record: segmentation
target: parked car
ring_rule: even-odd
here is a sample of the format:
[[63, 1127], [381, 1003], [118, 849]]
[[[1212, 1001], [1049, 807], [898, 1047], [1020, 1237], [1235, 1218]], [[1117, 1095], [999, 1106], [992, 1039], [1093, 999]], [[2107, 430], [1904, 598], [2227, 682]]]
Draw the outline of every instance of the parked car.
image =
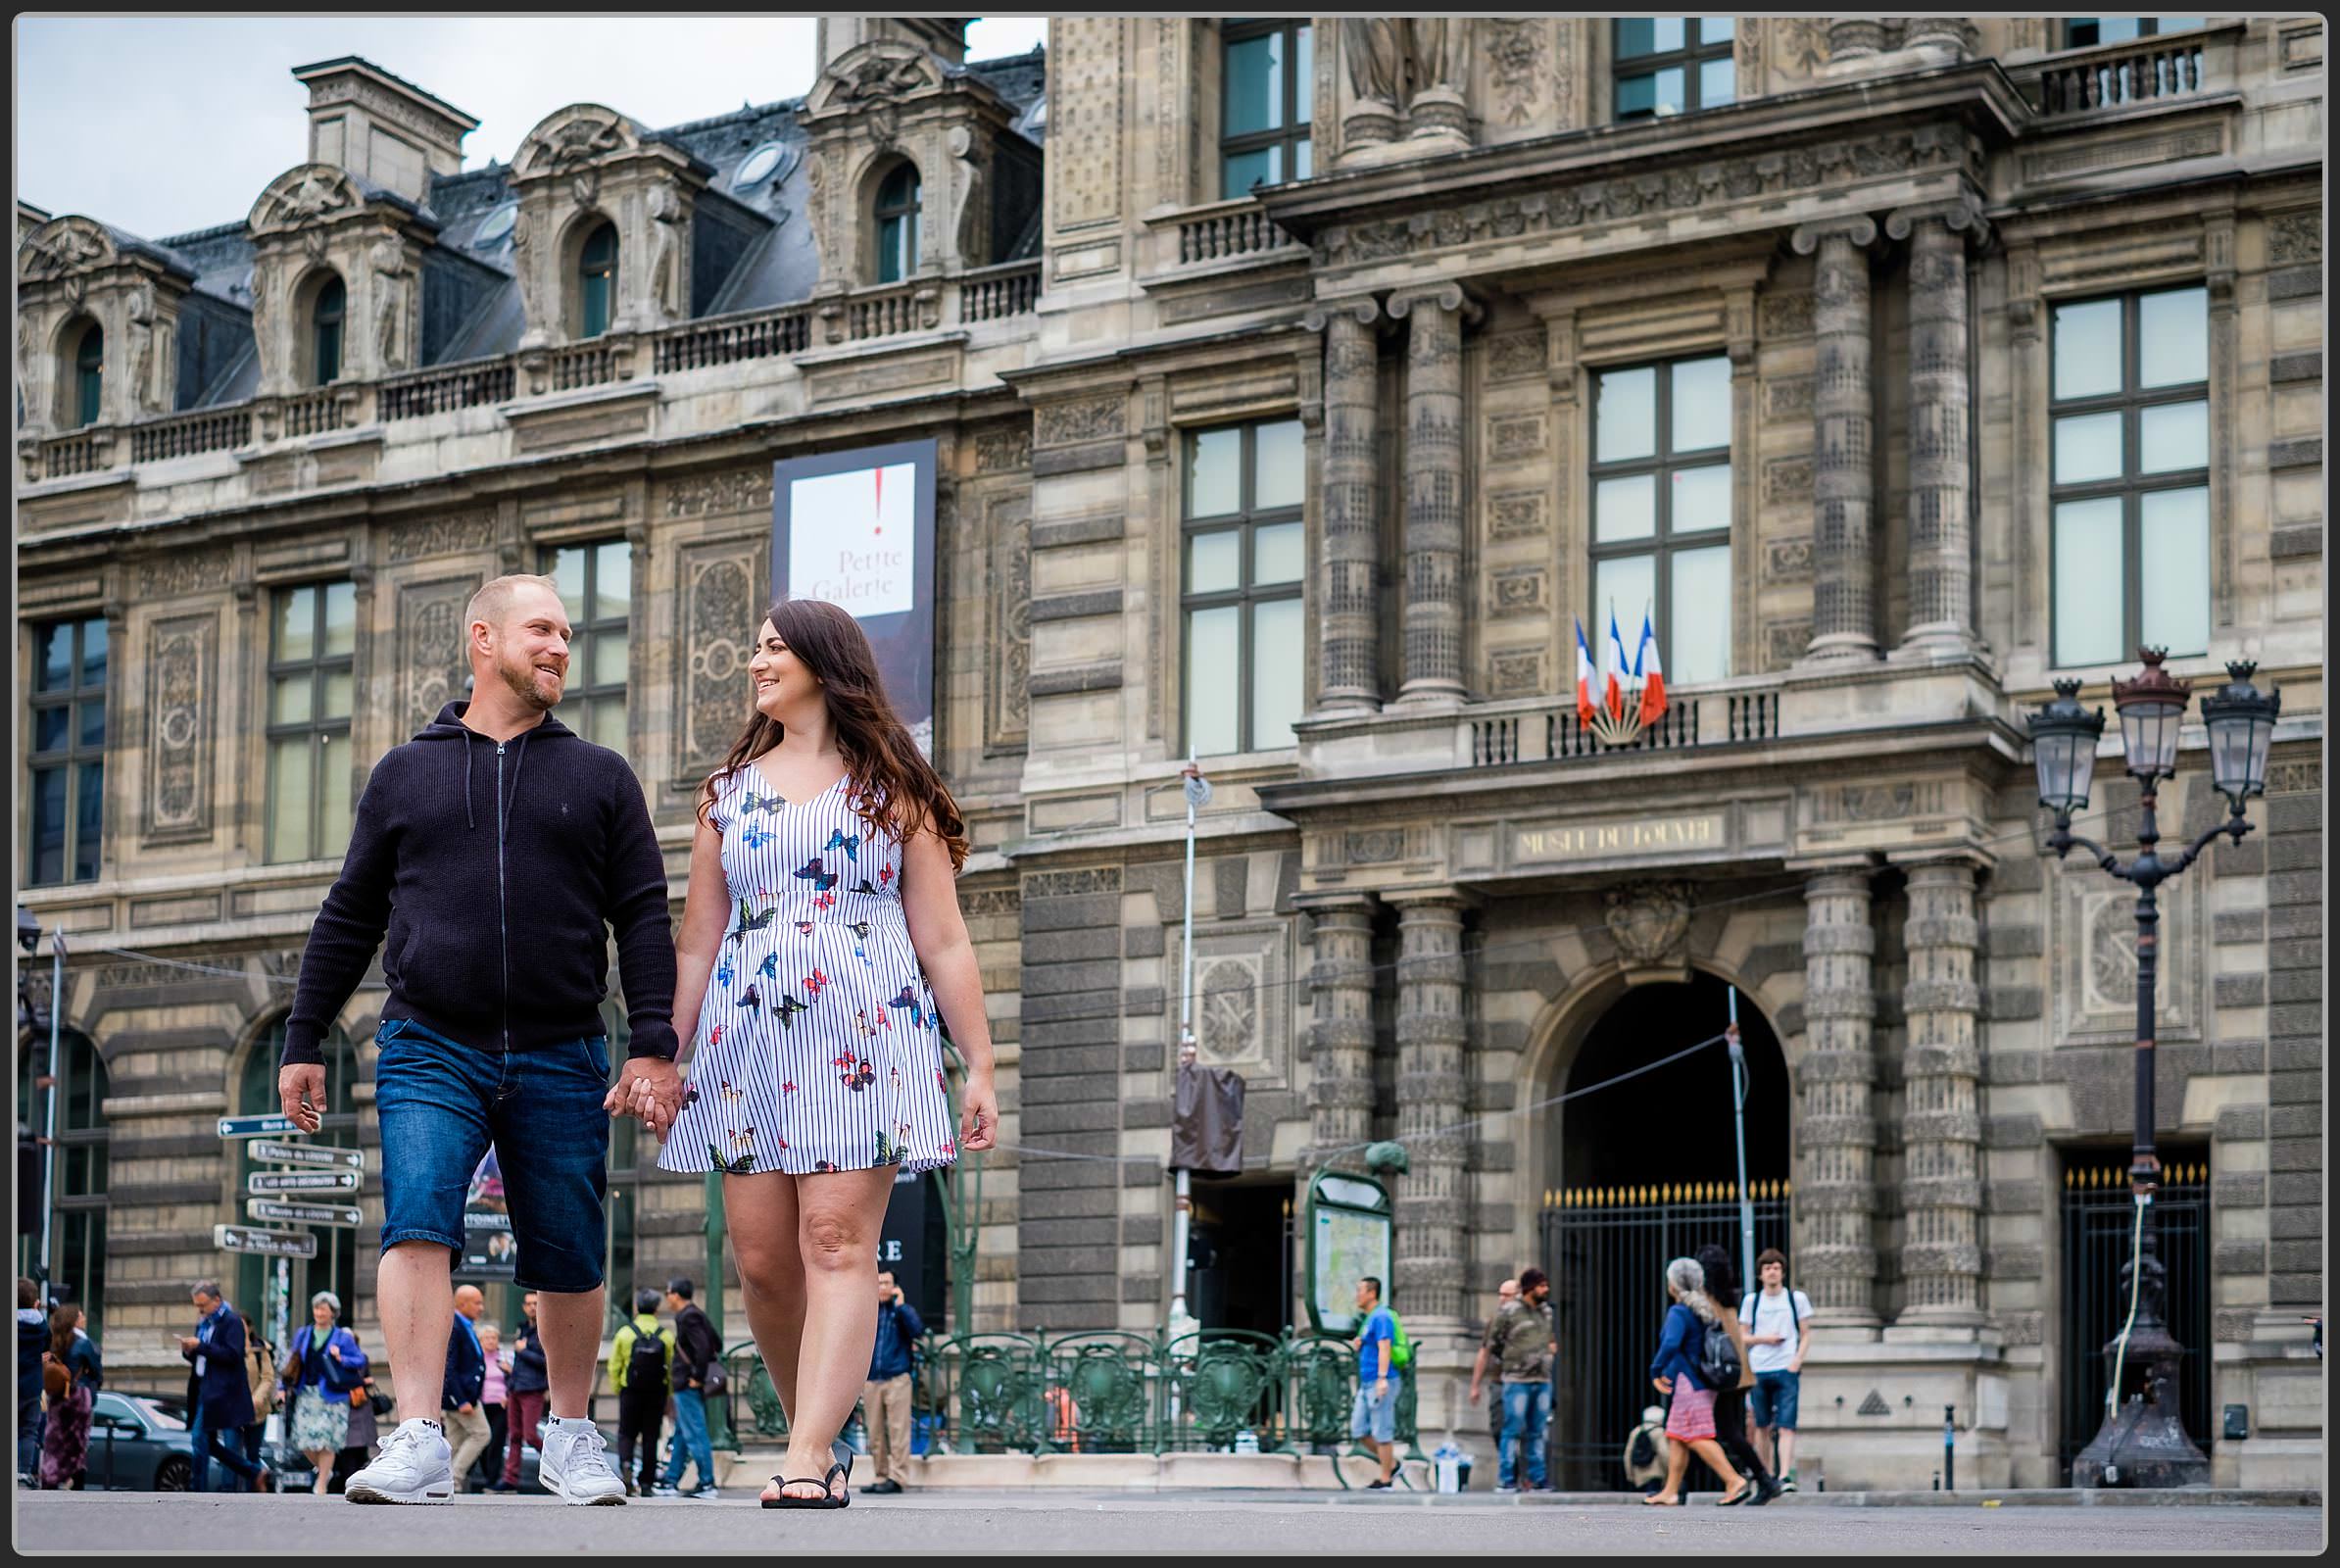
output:
[[84, 1489], [181, 1492], [191, 1490], [192, 1468], [183, 1400], [165, 1401], [152, 1396], [100, 1389], [94, 1396], [83, 1481]]

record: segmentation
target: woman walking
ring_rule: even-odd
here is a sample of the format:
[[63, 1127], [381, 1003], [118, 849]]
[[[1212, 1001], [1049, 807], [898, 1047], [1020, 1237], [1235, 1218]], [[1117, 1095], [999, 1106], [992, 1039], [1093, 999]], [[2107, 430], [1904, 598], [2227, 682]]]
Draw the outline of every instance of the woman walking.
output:
[[289, 1425], [291, 1446], [306, 1454], [316, 1471], [313, 1494], [327, 1495], [338, 1452], [348, 1445], [353, 1392], [362, 1389], [368, 1361], [352, 1334], [337, 1323], [342, 1304], [332, 1291], [319, 1291], [312, 1298], [312, 1321], [295, 1333], [280, 1373], [293, 1397]]
[[1671, 1301], [1650, 1372], [1654, 1388], [1672, 1397], [1665, 1431], [1674, 1442], [1664, 1489], [1642, 1499], [1645, 1504], [1681, 1505], [1681, 1487], [1691, 1450], [1732, 1488], [1720, 1501], [1727, 1506], [1743, 1500], [1751, 1485], [1732, 1470], [1716, 1441], [1714, 1416], [1715, 1395], [1698, 1370], [1698, 1353], [1708, 1324], [1720, 1324], [1717, 1309], [1703, 1289], [1703, 1273], [1696, 1261], [1687, 1257], [1674, 1259], [1666, 1268], [1665, 1279]]
[[49, 1397], [38, 1478], [43, 1490], [80, 1490], [83, 1479], [94, 1394], [103, 1382], [99, 1349], [82, 1329], [83, 1315], [80, 1306], [70, 1302], [59, 1305], [50, 1317], [50, 1345], [44, 1355], [44, 1377]]
[[1780, 1494], [1779, 1485], [1767, 1469], [1749, 1435], [1746, 1400], [1755, 1381], [1745, 1330], [1735, 1311], [1740, 1295], [1729, 1252], [1715, 1244], [1702, 1247], [1697, 1254], [1706, 1292], [1730, 1337], [1737, 1357], [1740, 1375], [1728, 1386], [1715, 1391], [1714, 1418], [1717, 1442], [1733, 1467], [1753, 1482], [1753, 1492], [1743, 1494], [1748, 1506], [1763, 1506]]
[[[752, 1329], [788, 1418], [789, 1447], [764, 1507], [846, 1507], [853, 1454], [833, 1446], [861, 1393], [876, 1335], [876, 1241], [896, 1173], [948, 1167], [960, 1148], [989, 1149], [998, 1135], [992, 1054], [979, 973], [953, 886], [968, 848], [958, 808], [887, 699], [866, 635], [844, 609], [820, 601], [789, 600], [771, 607], [749, 665], [755, 710], [724, 764], [702, 786], [678, 956], [677, 1019], [696, 1019], [696, 1053], [681, 1109], [666, 1126], [645, 1079], [612, 1088], [609, 1109], [643, 1117], [662, 1138], [661, 1169], [725, 1172], [724, 1199]], [[954, 1126], [947, 1094], [938, 1006], [966, 1061], [964, 1103]]]

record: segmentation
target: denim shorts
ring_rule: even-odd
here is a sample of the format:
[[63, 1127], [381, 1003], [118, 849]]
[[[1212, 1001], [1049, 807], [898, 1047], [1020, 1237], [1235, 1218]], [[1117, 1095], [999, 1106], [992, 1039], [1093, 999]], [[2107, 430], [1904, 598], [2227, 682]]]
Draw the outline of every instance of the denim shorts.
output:
[[1387, 1444], [1395, 1442], [1395, 1412], [1398, 1392], [1397, 1381], [1393, 1375], [1386, 1395], [1376, 1399], [1372, 1381], [1368, 1380], [1359, 1387], [1352, 1409], [1351, 1438], [1369, 1437], [1376, 1443]]
[[416, 1241], [440, 1244], [461, 1255], [466, 1196], [474, 1173], [492, 1144], [496, 1149], [514, 1241], [515, 1283], [522, 1289], [572, 1295], [592, 1291], [605, 1281], [605, 1222], [609, 1118], [604, 1106], [610, 1076], [607, 1038], [596, 1035], [538, 1050], [498, 1054], [451, 1041], [411, 1020], [390, 1019], [379, 1025], [375, 1092], [381, 1138], [385, 1210], [381, 1248]]
[[1754, 1387], [1748, 1391], [1748, 1408], [1756, 1425], [1793, 1431], [1797, 1424], [1800, 1373], [1782, 1369], [1757, 1372]]

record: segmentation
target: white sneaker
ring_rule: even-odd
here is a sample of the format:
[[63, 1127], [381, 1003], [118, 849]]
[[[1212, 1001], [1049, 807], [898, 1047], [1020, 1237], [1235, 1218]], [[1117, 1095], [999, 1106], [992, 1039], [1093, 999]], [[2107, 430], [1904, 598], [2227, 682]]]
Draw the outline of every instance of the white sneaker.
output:
[[610, 1465], [603, 1433], [589, 1421], [558, 1422], [549, 1417], [544, 1424], [540, 1451], [539, 1480], [547, 1491], [572, 1504], [623, 1504], [626, 1500], [626, 1487]]
[[440, 1427], [419, 1418], [401, 1423], [384, 1442], [372, 1462], [348, 1478], [344, 1495], [352, 1502], [410, 1503], [450, 1497], [454, 1490], [450, 1447]]

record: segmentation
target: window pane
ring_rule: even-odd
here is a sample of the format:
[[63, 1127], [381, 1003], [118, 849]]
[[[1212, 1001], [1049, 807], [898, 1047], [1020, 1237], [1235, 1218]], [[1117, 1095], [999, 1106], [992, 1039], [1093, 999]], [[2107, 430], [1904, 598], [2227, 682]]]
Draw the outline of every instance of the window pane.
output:
[[345, 668], [326, 671], [323, 677], [323, 693], [320, 718], [349, 718], [353, 710], [354, 674]]
[[611, 629], [595, 634], [592, 641], [589, 680], [596, 687], [623, 685], [627, 680], [628, 639], [624, 632]]
[[1302, 711], [1302, 673], [1305, 662], [1302, 644], [1302, 602], [1295, 598], [1252, 605], [1252, 723], [1251, 750], [1274, 750], [1296, 744], [1291, 727]]
[[73, 878], [77, 881], [95, 880], [98, 876], [102, 834], [103, 788], [103, 763], [86, 761], [78, 769]]
[[587, 738], [597, 744], [621, 752], [626, 748], [626, 708], [622, 699], [613, 697], [601, 700], [593, 705], [589, 716]]
[[1596, 462], [1604, 463], [1655, 456], [1655, 367], [1642, 367], [1597, 373], [1595, 380]]
[[272, 658], [279, 662], [304, 662], [315, 658], [316, 590], [309, 586], [281, 592], [276, 597], [276, 617]]
[[1241, 609], [1235, 605], [1190, 612], [1187, 621], [1184, 700], [1190, 748], [1196, 756], [1227, 754], [1238, 750]]
[[1678, 17], [1620, 19], [1617, 23], [1617, 54], [1620, 59], [1678, 50], [1685, 46], [1685, 19]]
[[1731, 520], [1731, 471], [1729, 464], [1675, 471], [1671, 474], [1672, 488], [1669, 531], [1676, 534], [1730, 527]]
[[102, 619], [93, 619], [82, 623], [81, 666], [79, 684], [84, 687], [103, 686], [106, 677], [108, 645], [107, 622]]
[[34, 710], [34, 752], [43, 753], [65, 749], [71, 743], [71, 709], [65, 705]]
[[1282, 127], [1283, 123], [1283, 33], [1276, 32], [1229, 43], [1225, 52], [1223, 135], [1233, 136]]
[[67, 826], [67, 798], [68, 770], [62, 767], [34, 770], [31, 779], [32, 809], [30, 881], [34, 883], [56, 883], [64, 880]]
[[1734, 61], [1727, 58], [1703, 62], [1699, 68], [1699, 107], [1709, 108], [1727, 105], [1735, 102]]
[[2168, 33], [2198, 28], [2203, 25], [2203, 19], [2196, 17], [2160, 17], [2153, 20], [2156, 25], [2157, 33]]
[[1241, 429], [1235, 426], [1196, 432], [1189, 439], [1189, 518], [1232, 514], [1241, 509]]
[[1595, 486], [1595, 540], [1602, 543], [1652, 537], [1655, 531], [1655, 475], [1643, 474], [1601, 481]]
[[2193, 402], [2183, 404], [2146, 407], [2140, 411], [2140, 446], [2138, 470], [2146, 473], [2177, 471], [2207, 466], [2207, 402]]
[[327, 737], [321, 745], [317, 784], [320, 806], [319, 842], [314, 853], [318, 858], [342, 856], [347, 850], [352, 810], [351, 739], [346, 733]]
[[546, 574], [553, 578], [558, 592], [566, 607], [581, 611], [585, 601], [585, 565], [588, 552], [582, 548], [566, 548], [554, 551], [551, 566]]
[[1700, 30], [1701, 43], [1712, 44], [1731, 41], [1734, 35], [1733, 19], [1729, 17], [1715, 18], [1711, 17], [1703, 20]]
[[2209, 633], [2209, 508], [2206, 488], [2172, 491], [2151, 492], [2140, 497], [2141, 594], [2141, 639], [2148, 644], [2166, 645], [2174, 656], [2207, 652]]
[[325, 624], [325, 643], [324, 652], [327, 657], [347, 657], [355, 651], [355, 586], [350, 581], [327, 583], [324, 593]]
[[587, 612], [595, 620], [622, 618], [630, 613], [631, 568], [631, 545], [621, 540], [605, 543], [596, 549], [596, 579], [592, 605]]
[[[1306, 124], [1312, 122], [1313, 65], [1312, 25], [1304, 24], [1296, 27], [1295, 42], [1296, 62], [1294, 75], [1297, 85], [1292, 118], [1294, 123]], [[1303, 166], [1298, 172], [1299, 177], [1306, 177], [1307, 172], [1303, 154]]]
[[2121, 391], [2122, 374], [2121, 345], [2121, 308], [2119, 300], [2102, 300], [2083, 304], [2055, 306], [2053, 313], [2054, 397], [2060, 400]]
[[1679, 115], [1686, 107], [1685, 90], [1685, 72], [1680, 68], [1669, 68], [1655, 74], [1654, 112], [1661, 117]]
[[588, 274], [583, 283], [582, 337], [589, 338], [599, 336], [608, 329], [609, 315], [609, 279], [606, 273]]
[[268, 858], [273, 862], [308, 858], [314, 738], [306, 734], [270, 742], [268, 765]]
[[1300, 580], [1304, 572], [1303, 525], [1297, 521], [1259, 527], [1253, 531], [1252, 583], [1257, 584], [1274, 584]]
[[39, 690], [67, 689], [72, 685], [73, 668], [73, 628], [72, 623], [60, 622], [42, 627], [37, 634], [36, 663], [39, 669]]
[[2056, 419], [2054, 423], [2054, 483], [2069, 484], [2120, 477], [2122, 471], [2121, 453], [2122, 417], [2118, 412]]
[[1269, 147], [1223, 157], [1221, 192], [1223, 198], [1230, 199], [1246, 195], [1254, 185], [1278, 183], [1276, 169], [1275, 148]]
[[1622, 121], [1649, 117], [1657, 111], [1657, 77], [1651, 74], [1618, 78], [1616, 90], [1616, 118]]
[[1242, 586], [1242, 557], [1243, 533], [1239, 527], [1189, 536], [1189, 594], [1203, 594], [1236, 590]]
[[2122, 656], [2122, 507], [2118, 497], [2064, 504], [2056, 509], [2054, 532], [2054, 664], [2066, 667], [2116, 662]]
[[2133, 40], [2141, 35], [2141, 19], [2129, 17], [2091, 18], [2095, 24], [2095, 35], [2091, 41], [2098, 43], [2110, 43]]
[[307, 723], [314, 717], [314, 678], [308, 671], [297, 675], [279, 678], [271, 682], [269, 720], [271, 725]]
[[[1645, 555], [1598, 561], [1595, 565], [1593, 613], [1586, 622], [1586, 643], [1591, 650], [1596, 671], [1603, 667], [1609, 618], [1614, 612], [1622, 641], [1635, 636], [1644, 610], [1654, 609], [1655, 557]], [[1626, 643], [1627, 658], [1633, 652], [1631, 640]], [[1630, 633], [1625, 630], [1629, 624], [1635, 629]]]
[[2188, 384], [2207, 380], [2207, 291], [2199, 287], [2145, 294], [2139, 299], [2139, 385], [2149, 387]]
[[1309, 138], [1300, 138], [1292, 144], [1293, 160], [1292, 179], [1306, 179], [1312, 177], [1312, 144]]
[[1667, 618], [1668, 644], [1662, 651], [1671, 680], [1684, 684], [1721, 679], [1728, 676], [1731, 622], [1730, 550], [1727, 546], [1675, 553], [1671, 563], [1671, 602]]
[[1262, 424], [1256, 428], [1254, 442], [1253, 508], [1257, 511], [1301, 506], [1304, 499], [1305, 477], [1304, 429], [1297, 419]]
[[1731, 367], [1727, 356], [1680, 363], [1671, 370], [1671, 449], [1675, 454], [1729, 446], [1731, 438]]
[[80, 716], [78, 744], [85, 747], [102, 747], [105, 741], [106, 706], [103, 697], [85, 699], [77, 705]]

